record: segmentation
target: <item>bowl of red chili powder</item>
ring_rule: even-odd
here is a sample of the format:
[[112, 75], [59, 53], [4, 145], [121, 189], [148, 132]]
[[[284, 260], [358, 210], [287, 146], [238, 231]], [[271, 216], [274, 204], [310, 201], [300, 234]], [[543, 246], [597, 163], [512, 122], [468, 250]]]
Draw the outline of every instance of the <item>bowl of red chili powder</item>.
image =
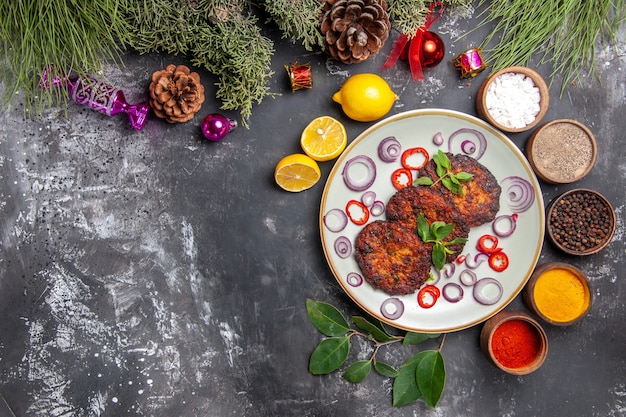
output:
[[503, 310], [488, 320], [481, 329], [480, 340], [481, 348], [486, 358], [497, 367], [503, 371], [515, 375], [525, 375], [535, 371], [544, 363], [548, 350], [548, 342], [546, 334], [540, 324], [529, 315], [521, 311]]

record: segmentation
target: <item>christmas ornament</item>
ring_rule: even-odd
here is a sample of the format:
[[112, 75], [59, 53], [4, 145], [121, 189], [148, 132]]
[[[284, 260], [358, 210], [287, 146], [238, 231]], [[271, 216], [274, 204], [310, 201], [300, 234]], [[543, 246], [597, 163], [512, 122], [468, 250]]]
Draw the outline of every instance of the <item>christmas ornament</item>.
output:
[[296, 60], [296, 62], [288, 66], [285, 64], [285, 68], [288, 74], [290, 80], [292, 91], [296, 91], [305, 88], [312, 89], [312, 76], [311, 67], [310, 63], [304, 64], [298, 64]]
[[391, 27], [387, 10], [387, 3], [383, 0], [326, 0], [323, 5], [323, 16], [321, 24], [321, 31], [325, 38], [326, 49], [331, 56], [345, 64], [359, 63], [376, 55], [383, 46], [388, 37]]
[[[405, 55], [409, 63], [413, 79], [417, 81], [424, 81], [423, 69], [429, 69], [439, 64], [443, 58], [445, 51], [445, 45], [438, 35], [428, 30], [433, 23], [443, 14], [444, 7], [442, 2], [433, 2], [430, 6], [424, 25], [417, 29], [416, 33], [410, 40], [406, 34], [401, 34], [394, 45], [388, 58], [382, 67], [383, 70], [394, 66], [398, 59], [403, 59]], [[435, 10], [438, 6], [438, 11], [435, 15]]]
[[455, 58], [454, 63], [455, 67], [461, 71], [461, 78], [467, 78], [474, 77], [484, 70], [487, 66], [482, 57], [482, 52], [480, 48], [472, 48], [462, 53]]
[[55, 75], [48, 79], [50, 69], [44, 70], [38, 86], [43, 89], [47, 89], [51, 87], [67, 87], [70, 98], [76, 102], [108, 116], [113, 116], [120, 113], [126, 113], [129, 117], [132, 127], [137, 130], [141, 130], [145, 125], [150, 108], [147, 102], [132, 105], [127, 102], [123, 91], [115, 87], [90, 77], [75, 77], [70, 79]]
[[165, 69], [153, 73], [149, 87], [150, 93], [150, 104], [156, 116], [163, 118], [170, 123], [176, 123], [185, 122], [191, 120], [200, 109], [205, 99], [204, 92], [204, 88], [200, 81], [199, 75], [195, 72], [191, 72], [187, 66], [170, 64]]
[[212, 141], [219, 141], [226, 137], [228, 133], [237, 127], [237, 122], [218, 113], [212, 113], [205, 117], [201, 126], [202, 134], [208, 139]]

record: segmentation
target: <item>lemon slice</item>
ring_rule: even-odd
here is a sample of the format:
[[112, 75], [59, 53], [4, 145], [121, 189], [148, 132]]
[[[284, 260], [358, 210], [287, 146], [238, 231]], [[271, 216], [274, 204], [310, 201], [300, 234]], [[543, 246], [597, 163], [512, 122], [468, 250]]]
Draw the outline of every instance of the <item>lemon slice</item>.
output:
[[343, 124], [337, 120], [329, 116], [321, 116], [311, 121], [302, 132], [301, 139], [301, 146], [306, 155], [317, 161], [327, 161], [336, 158], [342, 153], [346, 146], [347, 142], [347, 135], [346, 130]]
[[308, 189], [317, 183], [321, 177], [321, 173], [318, 165], [316, 161], [308, 156], [303, 154], [292, 154], [286, 156], [277, 163], [275, 170], [274, 178], [277, 184], [286, 191], [295, 192], [299, 192]]

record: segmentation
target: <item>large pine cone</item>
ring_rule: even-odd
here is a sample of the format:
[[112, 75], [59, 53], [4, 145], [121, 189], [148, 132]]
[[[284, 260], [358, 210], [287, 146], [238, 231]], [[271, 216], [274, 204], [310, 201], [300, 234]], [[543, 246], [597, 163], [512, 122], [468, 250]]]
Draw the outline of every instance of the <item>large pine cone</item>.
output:
[[191, 72], [189, 68], [183, 65], [177, 65], [170, 64], [163, 70], [153, 73], [150, 86], [150, 104], [156, 116], [163, 118], [170, 123], [185, 122], [191, 120], [200, 109], [205, 99], [204, 92], [204, 88], [200, 81], [199, 75], [195, 72]]
[[366, 60], [375, 55], [383, 46], [389, 35], [391, 27], [387, 11], [387, 3], [383, 0], [326, 0], [323, 7], [324, 12], [321, 24], [321, 31], [324, 36], [329, 54], [334, 58], [346, 64], [352, 64]]

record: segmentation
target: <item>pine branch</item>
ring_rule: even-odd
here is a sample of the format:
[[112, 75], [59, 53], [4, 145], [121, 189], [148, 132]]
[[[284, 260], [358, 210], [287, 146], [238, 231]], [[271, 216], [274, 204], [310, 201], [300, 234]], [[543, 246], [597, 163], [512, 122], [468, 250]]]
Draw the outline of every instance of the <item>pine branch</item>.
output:
[[319, 19], [322, 12], [322, 6], [323, 2], [319, 0], [266, 0], [263, 2], [265, 10], [271, 17], [269, 20], [274, 21], [278, 27], [283, 33], [283, 38], [290, 38], [293, 43], [300, 40], [307, 51], [312, 51], [315, 49], [324, 50], [324, 39], [320, 31], [320, 26]]

